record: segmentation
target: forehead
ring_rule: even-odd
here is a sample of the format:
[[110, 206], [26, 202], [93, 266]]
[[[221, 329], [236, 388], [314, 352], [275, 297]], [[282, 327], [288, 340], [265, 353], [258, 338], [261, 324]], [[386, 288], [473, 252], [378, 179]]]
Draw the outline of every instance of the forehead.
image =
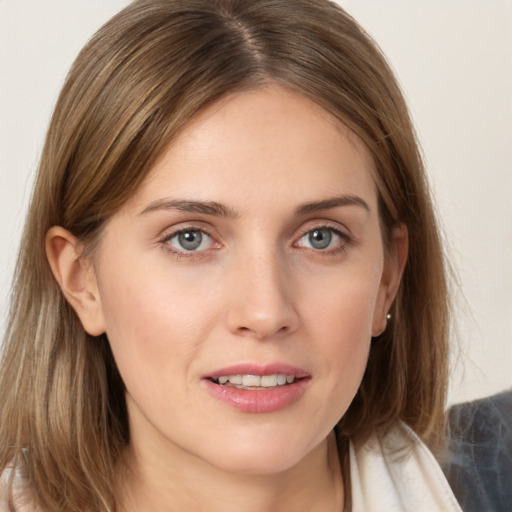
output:
[[275, 199], [293, 196], [300, 202], [310, 200], [312, 195], [329, 197], [338, 194], [366, 194], [369, 201], [376, 201], [376, 190], [372, 177], [374, 166], [371, 156], [362, 141], [345, 125], [317, 104], [300, 94], [278, 86], [269, 86], [264, 88], [230, 94], [205, 109], [187, 125], [158, 160], [134, 199], [140, 204], [154, 194], [162, 194], [208, 200], [215, 196], [215, 200], [245, 201], [261, 201], [262, 196]]

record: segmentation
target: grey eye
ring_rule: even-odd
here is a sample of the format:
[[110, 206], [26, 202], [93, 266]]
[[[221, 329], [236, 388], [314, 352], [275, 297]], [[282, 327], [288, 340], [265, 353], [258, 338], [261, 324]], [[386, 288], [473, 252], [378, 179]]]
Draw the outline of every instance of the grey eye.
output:
[[212, 240], [209, 235], [200, 230], [189, 229], [189, 230], [180, 231], [168, 239], [167, 243], [179, 251], [188, 252], [201, 251], [209, 248], [212, 244]]
[[309, 232], [308, 237], [309, 242], [310, 246], [316, 249], [324, 249], [330, 246], [331, 242], [332, 242], [333, 236], [332, 230], [328, 229], [316, 229]]
[[179, 245], [184, 249], [188, 251], [192, 251], [198, 249], [201, 245], [203, 237], [201, 231], [188, 231], [177, 234], [177, 236]]

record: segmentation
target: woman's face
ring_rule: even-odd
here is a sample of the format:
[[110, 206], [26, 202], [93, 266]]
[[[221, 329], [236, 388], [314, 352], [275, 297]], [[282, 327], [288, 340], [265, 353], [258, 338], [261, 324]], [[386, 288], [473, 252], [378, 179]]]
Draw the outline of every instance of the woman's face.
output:
[[250, 473], [272, 473], [291, 468], [321, 444], [349, 406], [363, 377], [372, 336], [381, 333], [399, 275], [398, 265], [385, 261], [378, 214], [376, 189], [372, 177], [372, 160], [359, 138], [309, 99], [276, 86], [234, 94], [204, 110], [178, 137], [159, 160], [141, 188], [107, 224], [93, 261], [102, 328], [107, 334], [125, 386], [133, 447], [140, 453], [165, 454], [182, 463], [192, 459], [231, 471]]

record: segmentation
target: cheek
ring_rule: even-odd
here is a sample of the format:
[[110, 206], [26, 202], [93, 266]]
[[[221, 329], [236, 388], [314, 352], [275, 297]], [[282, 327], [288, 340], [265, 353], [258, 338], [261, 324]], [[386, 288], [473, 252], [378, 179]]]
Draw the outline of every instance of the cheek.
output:
[[330, 374], [333, 386], [339, 388], [351, 388], [355, 391], [359, 385], [365, 368], [371, 339], [370, 335], [373, 309], [368, 307], [367, 297], [361, 293], [350, 295], [350, 300], [345, 297], [341, 300], [326, 303], [323, 312], [318, 313], [319, 325], [317, 331], [324, 348], [326, 358], [325, 364], [330, 366]]
[[371, 332], [374, 308], [379, 288], [379, 275], [370, 269], [359, 272], [351, 272], [349, 276], [339, 275], [337, 280], [331, 280], [322, 293], [306, 294], [303, 311], [304, 323], [310, 331], [310, 336], [317, 340], [317, 348], [322, 351], [320, 374], [332, 399], [330, 404], [326, 400], [325, 409], [334, 406], [331, 413], [335, 421], [339, 420], [348, 407], [359, 387], [366, 367], [371, 341]]
[[150, 381], [167, 374], [169, 378], [186, 369], [188, 362], [193, 360], [211, 324], [211, 313], [206, 306], [206, 302], [212, 302], [207, 295], [198, 293], [176, 279], [165, 278], [165, 273], [155, 268], [138, 272], [137, 267], [126, 265], [117, 260], [116, 265], [110, 265], [111, 272], [102, 280], [101, 293], [103, 309], [106, 321], [107, 333], [116, 361], [124, 379], [128, 381], [131, 375], [144, 376]]
[[357, 346], [356, 340], [369, 340], [371, 336], [372, 321], [380, 285], [380, 274], [377, 268], [366, 267], [359, 269], [353, 267], [326, 277], [323, 281], [317, 282], [312, 292], [311, 286], [304, 286], [300, 292], [301, 297], [297, 304], [301, 304], [302, 315], [308, 319], [304, 322], [306, 326], [311, 325], [318, 331], [322, 331], [326, 340], [332, 340], [334, 350], [336, 346], [336, 340], [348, 342], [353, 339], [352, 345]]

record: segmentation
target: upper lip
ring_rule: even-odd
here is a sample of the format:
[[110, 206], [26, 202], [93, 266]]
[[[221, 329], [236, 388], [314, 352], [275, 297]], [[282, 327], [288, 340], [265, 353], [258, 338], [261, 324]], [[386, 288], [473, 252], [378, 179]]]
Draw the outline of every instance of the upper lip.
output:
[[260, 364], [254, 363], [239, 363], [215, 370], [204, 375], [203, 378], [210, 379], [217, 379], [222, 376], [239, 375], [256, 375], [260, 376], [280, 374], [291, 375], [298, 379], [308, 377], [311, 375], [304, 370], [295, 366], [283, 363]]

